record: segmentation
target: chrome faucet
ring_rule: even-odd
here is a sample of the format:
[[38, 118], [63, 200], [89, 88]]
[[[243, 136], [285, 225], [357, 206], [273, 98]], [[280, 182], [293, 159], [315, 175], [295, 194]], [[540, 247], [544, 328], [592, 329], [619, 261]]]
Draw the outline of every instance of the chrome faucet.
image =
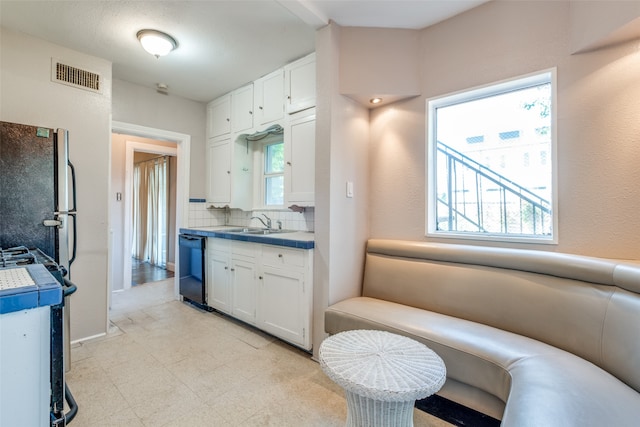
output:
[[272, 221], [267, 215], [263, 213], [262, 215], [265, 217], [266, 221], [266, 222], [261, 218], [257, 216], [254, 216], [250, 218], [252, 219], [258, 219], [267, 229], [271, 229], [272, 227]]

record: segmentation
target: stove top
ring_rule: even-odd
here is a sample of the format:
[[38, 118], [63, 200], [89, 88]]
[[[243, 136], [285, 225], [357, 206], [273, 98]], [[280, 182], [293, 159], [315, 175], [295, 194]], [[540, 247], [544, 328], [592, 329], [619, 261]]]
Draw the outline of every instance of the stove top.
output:
[[28, 248], [24, 246], [16, 246], [18, 247], [6, 248], [7, 249], [0, 248], [0, 268], [15, 267], [36, 264], [42, 264], [50, 271], [57, 271], [62, 268], [54, 261], [54, 259], [46, 254], [41, 250], [37, 248]]

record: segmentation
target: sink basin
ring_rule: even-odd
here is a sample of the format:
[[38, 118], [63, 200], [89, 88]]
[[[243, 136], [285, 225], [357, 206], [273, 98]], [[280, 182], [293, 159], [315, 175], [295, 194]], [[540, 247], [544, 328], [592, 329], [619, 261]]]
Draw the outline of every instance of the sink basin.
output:
[[228, 232], [243, 234], [261, 235], [278, 234], [294, 232], [293, 230], [268, 229], [253, 228], [240, 228], [236, 229], [224, 230]]

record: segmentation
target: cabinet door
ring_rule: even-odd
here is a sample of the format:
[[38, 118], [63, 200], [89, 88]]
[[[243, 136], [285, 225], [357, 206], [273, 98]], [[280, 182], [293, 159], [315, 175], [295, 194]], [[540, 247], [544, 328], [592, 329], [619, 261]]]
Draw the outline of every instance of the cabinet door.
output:
[[239, 132], [253, 128], [253, 111], [254, 105], [253, 88], [253, 84], [249, 84], [232, 92], [232, 97], [231, 101], [232, 109], [232, 128], [234, 132]]
[[285, 85], [287, 97], [286, 102], [286, 111], [290, 114], [315, 106], [316, 100], [316, 71], [315, 54], [311, 54], [286, 66], [285, 67]]
[[307, 206], [313, 206], [315, 197], [315, 115], [291, 121], [288, 130], [285, 134], [285, 200], [287, 205], [292, 203]]
[[229, 256], [229, 252], [210, 251], [208, 255], [209, 266], [208, 295], [208, 304], [212, 307], [220, 311], [227, 313], [231, 313], [231, 292], [230, 279]]
[[304, 273], [264, 266], [261, 277], [260, 292], [260, 301], [259, 326], [266, 331], [283, 339], [306, 349], [311, 347], [308, 329], [308, 314], [305, 293]]
[[231, 140], [228, 138], [214, 141], [208, 143], [207, 150], [208, 194], [208, 201], [221, 206], [229, 205], [231, 197]]
[[233, 297], [233, 302], [232, 313], [234, 317], [251, 324], [255, 324], [256, 312], [256, 267], [255, 260], [251, 260], [234, 258], [232, 254], [231, 266]]
[[215, 100], [208, 104], [207, 109], [207, 138], [214, 138], [218, 136], [231, 133], [231, 95], [229, 94]]
[[280, 69], [257, 80], [254, 87], [256, 103], [255, 109], [256, 125], [263, 125], [283, 118], [284, 114], [284, 70]]

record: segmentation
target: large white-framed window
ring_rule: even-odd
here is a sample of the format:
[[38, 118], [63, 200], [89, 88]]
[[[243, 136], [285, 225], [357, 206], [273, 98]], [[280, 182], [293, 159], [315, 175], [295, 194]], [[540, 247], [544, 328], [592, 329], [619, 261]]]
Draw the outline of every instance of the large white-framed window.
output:
[[263, 145], [263, 183], [262, 187], [263, 193], [263, 202], [265, 207], [280, 207], [284, 205], [284, 144], [282, 140], [274, 143], [267, 143]]
[[535, 73], [426, 100], [427, 121], [426, 184], [426, 236], [537, 243], [558, 243], [557, 223], [556, 120], [556, 69], [550, 69]]

